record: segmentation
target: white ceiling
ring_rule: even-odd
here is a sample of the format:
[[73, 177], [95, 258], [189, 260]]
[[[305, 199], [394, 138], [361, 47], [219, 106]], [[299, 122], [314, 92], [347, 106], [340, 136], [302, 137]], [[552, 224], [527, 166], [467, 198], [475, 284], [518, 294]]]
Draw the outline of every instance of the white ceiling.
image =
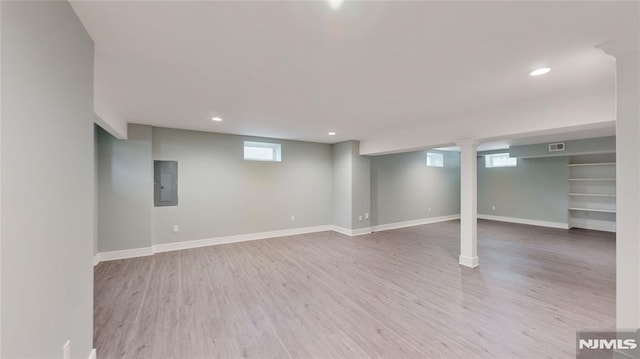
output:
[[[89, 1], [72, 2], [73, 7], [96, 44], [96, 93], [108, 97], [109, 115], [133, 123], [187, 129], [331, 143], [351, 139], [362, 140], [362, 152], [372, 154], [449, 144], [464, 138], [491, 138], [549, 130], [560, 132], [593, 127], [611, 127], [615, 118], [614, 62], [594, 47], [624, 36], [638, 21], [637, 2], [450, 2], [346, 1], [339, 10], [332, 10], [326, 1], [117, 2]], [[544, 65], [552, 67], [550, 74], [534, 78], [527, 75], [529, 71]], [[221, 124], [209, 120], [214, 115], [224, 118]], [[339, 133], [328, 137], [328, 131]]]

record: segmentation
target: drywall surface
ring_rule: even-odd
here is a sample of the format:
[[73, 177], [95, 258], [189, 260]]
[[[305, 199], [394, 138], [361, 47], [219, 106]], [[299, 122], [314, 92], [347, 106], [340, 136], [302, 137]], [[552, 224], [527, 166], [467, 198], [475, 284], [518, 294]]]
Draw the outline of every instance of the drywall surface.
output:
[[615, 136], [607, 136], [609, 137], [604, 137], [566, 141], [560, 141], [565, 143], [566, 150], [558, 152], [549, 152], [548, 147], [548, 143], [517, 146], [512, 146], [507, 152], [509, 152], [511, 157], [526, 158], [553, 156], [562, 156], [581, 155], [599, 153], [613, 153], [616, 149], [616, 140]]
[[2, 315], [0, 319], [3, 358], [60, 358], [65, 341], [71, 340], [71, 358], [87, 358], [92, 348], [93, 316], [94, 159], [93, 142], [93, 43], [68, 2], [14, 2], [2, 1], [1, 5], [2, 47], [2, 128], [1, 132], [2, 200], [2, 280]]
[[[178, 161], [178, 207], [153, 207], [153, 244], [161, 244], [218, 237], [324, 225], [330, 224], [332, 199], [332, 154], [330, 145], [304, 142], [268, 139], [214, 133], [158, 128], [153, 127], [153, 159]], [[243, 159], [244, 140], [251, 141], [280, 143], [282, 147], [282, 162], [247, 161]], [[177, 224], [179, 232], [172, 231]]]
[[361, 156], [359, 153], [359, 142], [355, 141], [351, 141], [352, 147], [352, 207], [352, 224], [351, 229], [367, 228], [371, 226], [371, 217], [367, 218], [366, 214], [370, 212], [371, 204], [371, 162], [369, 156]]
[[103, 129], [98, 129], [98, 251], [101, 252], [150, 247], [152, 234], [153, 180], [152, 143], [152, 126], [130, 125], [128, 129], [129, 140], [118, 140]]
[[353, 145], [351, 141], [347, 141], [332, 145], [332, 156], [333, 176], [332, 181], [333, 191], [332, 196], [333, 200], [332, 211], [332, 224], [343, 228], [352, 229], [352, 203], [353, 199], [352, 194], [352, 181]]
[[481, 214], [552, 222], [567, 223], [568, 219], [568, 156], [561, 157], [518, 159], [517, 167], [491, 168], [485, 168], [485, 158], [484, 153], [478, 156], [478, 213]]
[[371, 204], [373, 225], [379, 225], [456, 214], [460, 214], [460, 156], [459, 152], [443, 151], [432, 151], [443, 153], [444, 157], [444, 167], [426, 167], [426, 150], [406, 153], [377, 156], [371, 157]]

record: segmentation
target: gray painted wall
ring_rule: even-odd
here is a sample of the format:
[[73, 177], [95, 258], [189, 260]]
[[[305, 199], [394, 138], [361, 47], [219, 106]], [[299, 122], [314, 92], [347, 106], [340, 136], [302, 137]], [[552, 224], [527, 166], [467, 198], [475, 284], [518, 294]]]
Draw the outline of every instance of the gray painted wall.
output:
[[[243, 140], [276, 141], [221, 134], [139, 126], [131, 126], [131, 140], [119, 142], [102, 130], [100, 138], [100, 201], [99, 252], [146, 247], [152, 245], [225, 236], [331, 224], [350, 229], [456, 214], [460, 212], [460, 154], [444, 150], [445, 168], [426, 167], [426, 151], [370, 157], [360, 156], [357, 140], [328, 145], [290, 141], [277, 141], [283, 145], [283, 161], [279, 163], [243, 161]], [[568, 166], [566, 156], [519, 160], [519, 167], [485, 169], [483, 156], [478, 157], [478, 212], [482, 214], [567, 223]], [[152, 160], [175, 160], [179, 162], [179, 207], [154, 208], [152, 204]], [[110, 176], [112, 169], [119, 169], [122, 175]], [[371, 221], [364, 219], [367, 212], [371, 213]], [[179, 225], [179, 232], [173, 232], [173, 225]]]
[[[332, 145], [333, 173], [333, 189], [332, 224], [349, 230], [370, 227], [370, 219], [365, 219], [365, 214], [370, 212], [370, 160], [368, 156], [361, 156], [359, 153], [359, 141], [347, 141], [338, 143]], [[358, 220], [362, 215], [362, 221]]]
[[[366, 228], [371, 226], [371, 218], [367, 219], [365, 214], [370, 212], [371, 204], [371, 181], [370, 183], [371, 174], [370, 157], [360, 155], [359, 145], [359, 141], [352, 141], [352, 224], [351, 228], [354, 229]], [[362, 220], [359, 219], [361, 216]]]
[[352, 229], [352, 205], [353, 201], [352, 186], [352, 178], [353, 144], [350, 140], [332, 145], [332, 168], [333, 172], [332, 185], [333, 189], [332, 196], [332, 224], [343, 228]]
[[[179, 203], [177, 207], [153, 207], [153, 244], [159, 244], [243, 234], [315, 226], [331, 224], [331, 212], [332, 155], [331, 145], [293, 141], [266, 139], [211, 133], [157, 128], [153, 128], [153, 160], [178, 160]], [[282, 162], [244, 161], [243, 156], [243, 144], [244, 140], [282, 143]], [[172, 232], [173, 225], [179, 225], [180, 231], [176, 233]], [[295, 221], [290, 220], [295, 215]]]
[[448, 215], [460, 214], [460, 156], [458, 152], [442, 151], [444, 158], [444, 168], [426, 167], [426, 150], [407, 153], [395, 154], [371, 157], [371, 193], [372, 225], [379, 225], [420, 219]]
[[566, 141], [556, 141], [559, 142], [565, 142], [566, 150], [561, 152], [548, 152], [548, 143], [517, 146], [513, 146], [506, 152], [509, 152], [511, 157], [526, 158], [535, 158], [553, 156], [561, 156], [580, 155], [596, 153], [613, 153], [616, 149], [616, 145], [615, 136]]
[[151, 126], [130, 125], [128, 131], [129, 140], [119, 140], [99, 127], [97, 137], [98, 149], [98, 252], [104, 252], [147, 247], [151, 245], [152, 230], [153, 182], [152, 139], [152, 130]]
[[[563, 223], [567, 223], [568, 217], [568, 157], [559, 157], [518, 159], [518, 167], [492, 168], [485, 168], [484, 152], [478, 156], [478, 213], [482, 214]], [[496, 210], [491, 210], [494, 205]]]
[[[330, 145], [161, 128], [139, 125], [129, 125], [129, 141], [118, 140], [101, 129], [99, 135], [99, 251], [103, 252], [146, 247], [150, 245], [331, 224], [332, 157]], [[179, 205], [175, 207], [153, 207], [153, 160], [178, 160]], [[282, 162], [244, 161], [243, 156], [244, 140], [282, 143]], [[179, 232], [173, 232], [173, 225], [179, 225]]]
[[61, 358], [63, 345], [70, 338], [72, 357], [86, 359], [92, 347], [93, 319], [93, 233], [94, 229], [93, 142], [93, 44], [68, 2], [3, 2], [1, 6], [2, 41], [2, 128], [1, 132], [2, 200], [2, 280], [2, 315], [0, 319], [2, 342], [1, 357]]

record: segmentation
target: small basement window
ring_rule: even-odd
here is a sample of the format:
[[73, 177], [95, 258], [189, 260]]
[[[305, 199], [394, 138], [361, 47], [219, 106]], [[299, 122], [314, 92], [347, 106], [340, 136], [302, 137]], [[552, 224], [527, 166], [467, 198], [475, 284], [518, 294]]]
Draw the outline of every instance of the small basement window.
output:
[[513, 167], [517, 166], [517, 157], [510, 157], [508, 153], [500, 153], [496, 154], [491, 154], [485, 155], [485, 168], [509, 167]]
[[444, 160], [443, 155], [442, 153], [432, 152], [427, 152], [427, 157], [426, 161], [428, 167], [444, 167]]
[[244, 141], [244, 160], [263, 161], [281, 162], [281, 144], [275, 143], [254, 142], [250, 141]]

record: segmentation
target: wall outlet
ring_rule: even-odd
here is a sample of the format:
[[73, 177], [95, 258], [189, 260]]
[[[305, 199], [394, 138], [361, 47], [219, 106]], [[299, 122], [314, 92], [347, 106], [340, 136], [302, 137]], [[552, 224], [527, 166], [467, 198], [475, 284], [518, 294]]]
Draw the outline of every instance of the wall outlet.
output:
[[296, 219], [296, 218], [293, 214], [291, 217], [291, 221], [295, 221]]
[[369, 214], [367, 211], [365, 214], [365, 219], [369, 220], [367, 219], [369, 219]]
[[363, 216], [359, 216], [359, 221], [362, 222], [363, 220]]
[[432, 208], [430, 206], [428, 209], [428, 212], [432, 212]]
[[492, 205], [491, 209], [493, 210], [491, 211], [495, 211], [496, 209], [495, 205]]
[[67, 340], [63, 347], [63, 359], [71, 359], [71, 351], [70, 344], [71, 346], [70, 340]]
[[179, 232], [179, 227], [178, 225], [174, 225], [173, 228], [173, 232], [176, 233], [174, 232]]

